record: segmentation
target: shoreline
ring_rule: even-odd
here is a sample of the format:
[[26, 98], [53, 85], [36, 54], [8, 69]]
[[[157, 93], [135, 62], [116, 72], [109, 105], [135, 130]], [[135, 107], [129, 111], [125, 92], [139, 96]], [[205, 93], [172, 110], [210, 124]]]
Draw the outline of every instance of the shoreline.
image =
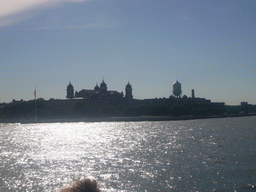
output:
[[68, 119], [68, 118], [47, 119], [40, 119], [40, 118], [36, 120], [34, 119], [27, 120], [9, 119], [2, 119], [1, 118], [0, 123], [19, 123], [23, 124], [36, 123], [57, 123], [86, 122], [121, 122], [150, 121], [171, 121], [190, 120], [205, 119], [220, 118], [237, 117], [241, 117], [256, 116], [256, 114], [245, 114], [241, 115], [225, 115], [205, 116], [155, 116], [145, 116], [125, 117], [94, 117], [76, 118], [72, 118]]

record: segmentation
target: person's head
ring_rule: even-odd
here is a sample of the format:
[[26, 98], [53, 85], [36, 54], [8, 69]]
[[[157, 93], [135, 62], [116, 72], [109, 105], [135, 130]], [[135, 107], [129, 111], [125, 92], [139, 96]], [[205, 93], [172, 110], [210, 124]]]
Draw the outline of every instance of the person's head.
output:
[[60, 192], [100, 192], [100, 191], [97, 181], [88, 179], [88, 178], [86, 179], [85, 177], [85, 179], [75, 182], [70, 186], [65, 188], [60, 189]]

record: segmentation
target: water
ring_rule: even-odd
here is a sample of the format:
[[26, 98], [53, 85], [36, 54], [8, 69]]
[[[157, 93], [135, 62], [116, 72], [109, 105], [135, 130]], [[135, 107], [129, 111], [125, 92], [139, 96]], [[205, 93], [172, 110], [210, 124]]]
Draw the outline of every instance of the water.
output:
[[203, 120], [144, 122], [113, 122], [91, 123], [60, 123], [38, 124], [0, 124], [0, 191], [56, 191], [60, 188], [86, 176], [96, 179], [100, 183], [102, 191], [252, 191], [256, 182], [256, 133], [256, 117], [242, 117], [238, 118], [210, 119]]

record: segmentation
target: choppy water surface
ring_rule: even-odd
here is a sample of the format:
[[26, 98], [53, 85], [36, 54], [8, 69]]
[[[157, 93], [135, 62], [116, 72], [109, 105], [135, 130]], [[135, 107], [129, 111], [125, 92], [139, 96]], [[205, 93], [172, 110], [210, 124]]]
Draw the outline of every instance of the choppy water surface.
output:
[[256, 183], [256, 133], [256, 117], [244, 117], [240, 118], [234, 118], [199, 120], [181, 121], [143, 122], [113, 122], [91, 123], [62, 123], [40, 124], [0, 124], [0, 191], [55, 191], [63, 186], [69, 185], [73, 181], [81, 178], [85, 175], [92, 177], [99, 181], [103, 191], [251, 191]]

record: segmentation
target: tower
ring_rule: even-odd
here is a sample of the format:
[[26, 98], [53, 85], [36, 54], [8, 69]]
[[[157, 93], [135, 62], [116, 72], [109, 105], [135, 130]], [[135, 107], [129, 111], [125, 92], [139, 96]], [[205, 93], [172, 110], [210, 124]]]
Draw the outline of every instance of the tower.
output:
[[66, 98], [70, 98], [68, 99], [74, 98], [74, 89], [72, 84], [71, 83], [70, 81], [69, 84], [67, 87], [66, 92], [67, 90], [67, 94]]
[[180, 97], [181, 93], [182, 93], [181, 88], [181, 83], [180, 83], [177, 81], [176, 80], [173, 84], [173, 92], [174, 96], [179, 97]]
[[100, 93], [107, 93], [107, 86], [105, 82], [104, 83], [104, 79], [100, 85]]
[[193, 88], [192, 91], [192, 98], [195, 98], [195, 92]]
[[125, 92], [125, 98], [128, 99], [133, 99], [132, 91], [132, 87], [128, 81], [128, 84], [126, 85]]

